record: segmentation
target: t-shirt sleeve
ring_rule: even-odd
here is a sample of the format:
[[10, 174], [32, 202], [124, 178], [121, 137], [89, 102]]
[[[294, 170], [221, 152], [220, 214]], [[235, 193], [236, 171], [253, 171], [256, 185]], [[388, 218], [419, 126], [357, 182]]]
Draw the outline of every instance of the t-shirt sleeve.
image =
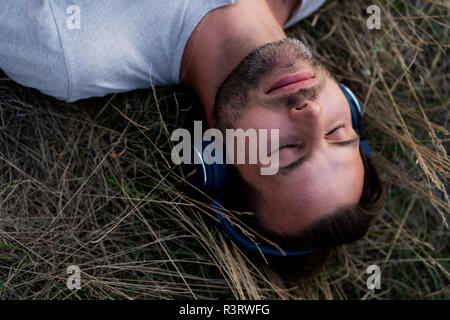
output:
[[307, 17], [319, 9], [326, 1], [327, 0], [302, 0], [300, 5], [296, 8], [291, 16], [285, 24], [283, 28], [285, 29], [295, 24], [301, 20]]

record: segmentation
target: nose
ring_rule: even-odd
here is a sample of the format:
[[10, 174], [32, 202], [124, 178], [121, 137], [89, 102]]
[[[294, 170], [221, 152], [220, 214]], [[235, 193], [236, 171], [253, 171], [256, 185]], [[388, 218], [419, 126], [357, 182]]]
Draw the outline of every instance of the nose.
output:
[[292, 107], [289, 111], [289, 117], [293, 122], [300, 123], [304, 125], [312, 125], [315, 127], [321, 127], [323, 108], [320, 104], [314, 101], [304, 101], [300, 106]]
[[323, 139], [324, 135], [323, 133], [324, 129], [324, 120], [323, 109], [322, 105], [314, 101], [305, 101], [300, 106], [289, 108], [289, 117], [292, 122], [297, 129], [300, 136], [304, 138], [307, 143], [313, 145], [320, 144]]

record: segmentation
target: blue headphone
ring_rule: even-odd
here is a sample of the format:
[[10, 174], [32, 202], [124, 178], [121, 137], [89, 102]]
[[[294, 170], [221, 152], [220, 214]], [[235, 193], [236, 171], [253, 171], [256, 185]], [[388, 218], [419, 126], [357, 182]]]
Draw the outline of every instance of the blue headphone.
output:
[[[272, 256], [295, 256], [307, 254], [316, 250], [314, 249], [299, 251], [281, 250], [269, 244], [255, 243], [233, 228], [226, 216], [228, 215], [222, 204], [222, 201], [224, 196], [223, 192], [227, 179], [228, 166], [223, 160], [221, 165], [216, 163], [210, 164], [206, 164], [203, 158], [203, 151], [210, 142], [203, 141], [202, 150], [199, 150], [192, 144], [192, 153], [193, 157], [198, 158], [198, 162], [193, 161], [192, 163], [201, 163], [199, 164], [183, 164], [182, 169], [184, 173], [190, 173], [187, 179], [191, 184], [201, 191], [211, 196], [213, 200], [210, 204], [213, 209], [213, 213], [218, 219], [218, 227], [222, 232], [238, 245], [244, 248]], [[362, 113], [360, 105], [356, 97], [350, 89], [341, 83], [338, 83], [349, 105], [351, 112], [351, 119], [353, 128], [359, 133], [361, 150], [370, 158], [372, 157], [368, 142], [368, 136], [366, 127], [361, 122]]]

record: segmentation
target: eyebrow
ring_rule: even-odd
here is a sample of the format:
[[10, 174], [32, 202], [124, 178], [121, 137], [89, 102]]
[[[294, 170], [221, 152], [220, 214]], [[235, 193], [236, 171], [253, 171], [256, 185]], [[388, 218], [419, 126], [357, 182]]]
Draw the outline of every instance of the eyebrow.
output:
[[[307, 161], [310, 159], [312, 151], [309, 151], [308, 153], [287, 166], [283, 167], [284, 168], [279, 168], [277, 174], [281, 174], [286, 175], [292, 172], [294, 169], [299, 168]], [[349, 140], [338, 142], [334, 142], [330, 144], [330, 146], [335, 147], [344, 147], [353, 146], [357, 144], [359, 144], [360, 137], [358, 136]]]

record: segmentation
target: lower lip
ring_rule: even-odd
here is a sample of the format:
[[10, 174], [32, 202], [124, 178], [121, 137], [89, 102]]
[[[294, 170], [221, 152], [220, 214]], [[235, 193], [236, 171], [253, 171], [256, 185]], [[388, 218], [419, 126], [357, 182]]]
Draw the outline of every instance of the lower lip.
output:
[[299, 73], [292, 74], [284, 77], [275, 83], [272, 88], [267, 91], [266, 94], [281, 93], [289, 92], [298, 90], [309, 87], [316, 81], [314, 75], [309, 72], [297, 72]]

